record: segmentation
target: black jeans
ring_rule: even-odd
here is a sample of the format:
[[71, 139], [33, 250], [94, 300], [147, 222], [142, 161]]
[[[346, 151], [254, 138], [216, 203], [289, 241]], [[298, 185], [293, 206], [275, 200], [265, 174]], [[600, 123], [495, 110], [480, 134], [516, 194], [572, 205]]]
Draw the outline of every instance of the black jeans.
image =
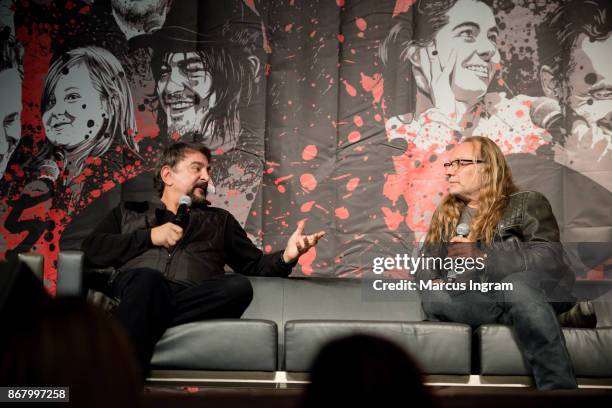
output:
[[237, 274], [226, 274], [207, 279], [198, 286], [188, 287], [167, 280], [160, 271], [152, 269], [143, 268], [119, 272], [112, 284], [112, 294], [121, 301], [113, 314], [121, 322], [131, 341], [143, 371], [143, 376], [147, 375], [155, 345], [168, 327], [194, 321], [219, 318], [240, 318], [252, 300], [252, 285], [245, 276]]
[[513, 327], [519, 347], [532, 371], [537, 388], [543, 390], [576, 388], [577, 386], [572, 364], [558, 320], [552, 306], [548, 303], [547, 296], [537, 283], [532, 274], [524, 272], [510, 275], [501, 282], [512, 283], [514, 290], [483, 293], [479, 291], [457, 293], [429, 290], [421, 293], [424, 312], [430, 320], [458, 322], [470, 325], [474, 329], [481, 325], [497, 323], [508, 325]]

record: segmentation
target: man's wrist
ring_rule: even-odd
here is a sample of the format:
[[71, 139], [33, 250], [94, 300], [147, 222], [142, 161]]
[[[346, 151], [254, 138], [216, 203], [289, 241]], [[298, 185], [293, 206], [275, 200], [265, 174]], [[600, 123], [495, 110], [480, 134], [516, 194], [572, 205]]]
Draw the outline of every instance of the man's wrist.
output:
[[281, 260], [284, 264], [289, 265], [295, 262], [295, 259], [290, 259], [286, 253], [286, 249], [281, 255]]

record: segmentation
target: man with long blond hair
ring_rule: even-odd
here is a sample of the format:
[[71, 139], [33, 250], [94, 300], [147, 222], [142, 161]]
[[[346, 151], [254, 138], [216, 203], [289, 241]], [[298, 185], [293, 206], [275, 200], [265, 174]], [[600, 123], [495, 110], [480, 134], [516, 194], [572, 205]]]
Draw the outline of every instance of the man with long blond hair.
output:
[[[519, 346], [533, 374], [538, 389], [576, 388], [575, 375], [556, 314], [569, 310], [575, 304], [571, 292], [575, 278], [563, 260], [563, 251], [559, 243], [559, 229], [548, 200], [542, 194], [531, 191], [519, 191], [513, 180], [511, 171], [500, 149], [492, 140], [482, 137], [469, 137], [450, 152], [450, 162], [444, 164], [450, 191], [435, 211], [427, 234], [423, 251], [424, 256], [456, 260], [462, 259], [462, 265], [467, 265], [470, 258], [476, 261], [466, 268], [446, 267], [424, 269], [416, 273], [421, 283], [423, 308], [429, 320], [458, 322], [468, 324], [475, 328], [483, 324], [501, 323], [512, 326]], [[482, 290], [485, 286], [493, 289]]]

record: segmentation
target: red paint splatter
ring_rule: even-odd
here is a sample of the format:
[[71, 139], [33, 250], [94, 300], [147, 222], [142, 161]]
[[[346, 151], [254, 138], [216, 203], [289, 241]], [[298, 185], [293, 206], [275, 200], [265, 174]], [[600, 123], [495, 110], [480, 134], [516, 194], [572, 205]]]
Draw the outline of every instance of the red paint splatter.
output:
[[336, 0], [336, 3], [338, 7], [343, 7], [345, 4], [345, 0]]
[[345, 80], [342, 81], [345, 87], [346, 92], [351, 96], [353, 97], [356, 96], [357, 93], [355, 88]]
[[394, 211], [386, 207], [382, 207], [382, 211], [384, 215], [385, 222], [388, 228], [393, 231], [396, 231], [403, 220], [403, 215], [398, 211]]
[[416, 1], [417, 0], [397, 0], [393, 11], [392, 17], [395, 17], [401, 13], [407, 12], [410, 8]]
[[261, 23], [261, 27], [263, 38], [263, 46], [264, 50], [267, 54], [271, 54], [272, 52], [272, 48], [271, 48], [266, 28], [263, 21]]
[[255, 4], [255, 0], [244, 0], [246, 5], [257, 15], [259, 15], [259, 14], [256, 8]]
[[288, 24], [284, 27], [284, 31], [287, 32], [291, 32], [293, 25], [291, 22], [290, 24]]
[[301, 212], [310, 212], [315, 202], [316, 201], [310, 201], [305, 203], [300, 207]]
[[347, 183], [347, 191], [351, 192], [355, 190], [358, 186], [360, 182], [360, 179], [357, 177], [353, 178], [351, 178]]
[[273, 182], [278, 185], [280, 183], [290, 179], [294, 177], [293, 173], [292, 175], [291, 173], [290, 175], [279, 177]]
[[366, 92], [371, 92], [373, 96], [375, 103], [380, 103], [384, 90], [384, 80], [381, 74], [376, 73], [371, 76], [365, 75], [362, 71], [361, 76], [361, 84], [363, 88]]
[[517, 110], [516, 113], [515, 113], [518, 118], [522, 118], [524, 115], [524, 111], [522, 110]]
[[318, 151], [318, 150], [316, 145], [309, 145], [304, 148], [302, 155], [302, 159], [307, 161], [312, 160], [317, 157]]
[[111, 190], [115, 185], [114, 181], [108, 180], [103, 183], [102, 190], [105, 192]]
[[284, 193], [286, 192], [286, 188], [282, 185], [278, 185], [277, 188], [280, 193]]
[[308, 276], [312, 274], [313, 270], [312, 265], [317, 255], [315, 246], [310, 249], [310, 250], [305, 253], [297, 260], [300, 265], [303, 273]]
[[380, 114], [375, 114], [374, 118], [375, 120], [375, 121], [379, 122], [383, 119], [382, 118]]
[[337, 38], [340, 43], [344, 43], [345, 37], [344, 35], [340, 34], [339, 35], [338, 33]]
[[348, 210], [345, 207], [335, 208], [335, 216], [340, 219], [343, 220], [347, 219], [350, 215]]
[[357, 127], [359, 127], [363, 126], [363, 120], [360, 115], [355, 115], [353, 119], [354, 122]]
[[361, 139], [361, 135], [359, 131], [353, 131], [349, 133], [348, 137], [348, 141], [351, 143], [355, 143], [359, 141]]
[[308, 173], [306, 173], [300, 176], [300, 183], [304, 189], [308, 191], [312, 191], [316, 188], [317, 184], [317, 182], [315, 178], [312, 174]]
[[366, 30], [367, 26], [367, 22], [362, 18], [361, 17], [356, 19], [356, 24], [359, 30], [362, 31]]

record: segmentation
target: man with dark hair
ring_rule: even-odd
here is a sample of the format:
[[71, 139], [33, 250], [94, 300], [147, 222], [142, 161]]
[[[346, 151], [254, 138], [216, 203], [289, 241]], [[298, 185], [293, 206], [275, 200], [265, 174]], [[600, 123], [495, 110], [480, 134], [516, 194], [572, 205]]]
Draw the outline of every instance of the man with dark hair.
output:
[[563, 117], [558, 130], [553, 125], [551, 131], [559, 145], [555, 147], [555, 159], [582, 173], [612, 191], [612, 116], [612, 3], [607, 0], [571, 0], [565, 2], [548, 17], [537, 29], [538, 50], [540, 62], [540, 80], [545, 96], [550, 99], [549, 104], [541, 104], [540, 113], [531, 111], [535, 121], [546, 126], [556, 114]]
[[22, 54], [22, 50], [20, 45], [12, 35], [9, 26], [4, 26], [0, 32], [0, 83], [3, 84], [3, 96], [0, 102], [0, 149], [0, 180], [4, 174], [7, 165], [21, 138], [21, 122], [20, 118], [21, 108], [21, 84], [23, 79]]
[[[159, 158], [155, 179], [161, 193], [161, 203], [143, 202], [123, 203], [112, 211], [83, 243], [86, 260], [91, 265], [115, 268], [113, 273], [103, 289], [109, 296], [120, 299], [115, 314], [124, 325], [133, 342], [145, 375], [156, 343], [168, 327], [198, 320], [216, 318], [239, 318], [252, 300], [252, 289], [249, 281], [243, 275], [287, 276], [299, 257], [311, 248], [324, 234], [323, 230], [311, 235], [303, 235], [304, 223], [300, 223], [289, 239], [285, 250], [265, 255], [253, 245], [234, 217], [225, 210], [208, 206], [206, 196], [210, 177], [209, 170], [210, 150], [200, 144], [179, 142], [166, 147]], [[186, 216], [178, 205], [184, 195], [190, 197], [193, 204]], [[224, 274], [224, 267], [227, 263], [237, 274]], [[180, 211], [182, 215], [182, 222], [176, 222]]]

